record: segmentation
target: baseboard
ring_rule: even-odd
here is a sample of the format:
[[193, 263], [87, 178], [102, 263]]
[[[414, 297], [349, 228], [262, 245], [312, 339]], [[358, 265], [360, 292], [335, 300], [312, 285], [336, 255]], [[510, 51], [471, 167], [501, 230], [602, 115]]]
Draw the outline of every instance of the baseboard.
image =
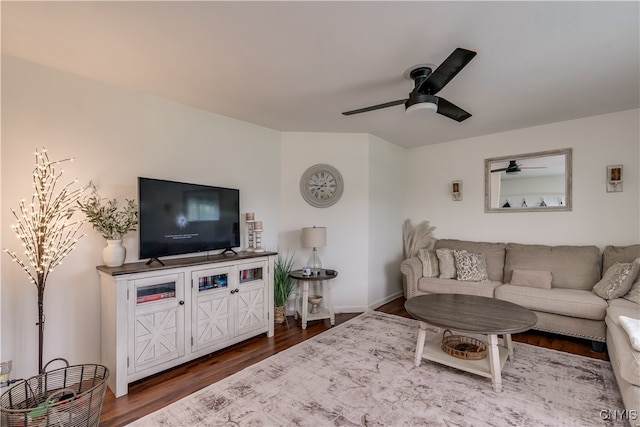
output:
[[404, 294], [402, 290], [388, 296], [369, 305], [369, 309], [375, 309], [396, 299], [403, 296]]
[[[359, 313], [364, 312], [368, 310], [373, 310], [398, 298], [403, 296], [404, 294], [402, 290], [399, 291], [377, 301], [369, 304], [368, 306], [334, 306], [334, 313]], [[287, 315], [294, 315], [294, 310], [293, 306], [287, 306]]]

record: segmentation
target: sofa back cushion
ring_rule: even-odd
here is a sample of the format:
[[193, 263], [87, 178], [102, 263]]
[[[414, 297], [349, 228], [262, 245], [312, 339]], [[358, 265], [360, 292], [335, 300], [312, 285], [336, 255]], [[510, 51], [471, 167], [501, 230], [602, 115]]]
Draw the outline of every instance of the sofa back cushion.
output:
[[623, 246], [614, 246], [610, 245], [605, 247], [602, 257], [602, 273], [604, 274], [611, 266], [617, 262], [626, 263], [632, 263], [635, 259], [640, 257], [640, 244], [633, 244], [635, 245]]
[[484, 255], [485, 259], [487, 273], [489, 280], [499, 282], [504, 282], [505, 243], [476, 242], [451, 239], [440, 239], [435, 242], [434, 249], [440, 249], [465, 250], [471, 253], [480, 253]]
[[504, 282], [509, 284], [514, 270], [541, 270], [550, 272], [552, 277], [552, 287], [557, 288], [592, 290], [593, 286], [600, 280], [600, 252], [597, 246], [554, 246], [508, 243], [506, 247]]

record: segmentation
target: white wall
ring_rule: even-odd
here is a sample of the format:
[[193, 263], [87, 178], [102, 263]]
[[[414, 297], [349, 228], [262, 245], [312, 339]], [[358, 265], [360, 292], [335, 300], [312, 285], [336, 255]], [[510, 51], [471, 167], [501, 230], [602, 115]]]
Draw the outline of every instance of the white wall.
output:
[[403, 258], [402, 225], [404, 221], [405, 192], [403, 191], [407, 174], [405, 166], [407, 150], [370, 135], [369, 150], [369, 246], [368, 251], [369, 273], [369, 284], [368, 307], [374, 308], [395, 298], [402, 294], [402, 275], [400, 271], [400, 264]]
[[[323, 267], [338, 270], [338, 275], [333, 281], [333, 295], [337, 312], [362, 311], [367, 308], [368, 289], [369, 201], [369, 161], [368, 152], [369, 136], [361, 134], [286, 132], [282, 136], [282, 173], [281, 177], [282, 205], [280, 220], [280, 251], [296, 252], [297, 268], [303, 268], [311, 251], [301, 247], [300, 236], [302, 227], [315, 226], [327, 226], [327, 246], [318, 250]], [[342, 175], [345, 183], [343, 195], [339, 202], [329, 208], [315, 208], [306, 203], [300, 193], [300, 178], [307, 168], [318, 163], [325, 163], [336, 167]]]
[[[136, 176], [142, 176], [239, 188], [241, 212], [253, 211], [265, 223], [264, 246], [277, 246], [280, 211], [280, 133], [275, 131], [142, 94], [112, 87], [10, 57], [2, 57], [2, 105], [1, 190], [2, 248], [19, 249], [19, 243], [9, 228], [12, 218], [8, 208], [17, 208], [19, 199], [30, 197], [35, 148], [45, 146], [54, 160], [76, 156], [76, 161], [65, 166], [64, 183], [77, 177], [82, 184], [94, 181], [105, 197], [136, 198]], [[103, 239], [87, 223], [84, 227], [87, 235], [79, 241], [76, 249], [49, 278], [45, 295], [45, 362], [55, 357], [66, 357], [71, 364], [99, 361], [100, 302], [98, 277], [94, 266], [102, 264]], [[7, 255], [2, 254], [1, 360], [13, 359], [12, 378], [19, 378], [36, 374], [38, 366], [36, 287], [27, 282], [27, 277]], [[125, 241], [128, 262], [137, 260], [137, 235], [133, 232]]]
[[[408, 156], [407, 215], [415, 222], [427, 219], [437, 228], [435, 236], [442, 238], [548, 244], [578, 244], [604, 246], [610, 244], [622, 245], [636, 243], [640, 240], [640, 177], [640, 140], [639, 109], [592, 117], [412, 149]], [[484, 213], [484, 158], [513, 155], [573, 147], [573, 210], [569, 212], [540, 212]], [[624, 192], [606, 193], [606, 165], [624, 164]], [[452, 180], [463, 180], [463, 201], [452, 201], [449, 189]]]

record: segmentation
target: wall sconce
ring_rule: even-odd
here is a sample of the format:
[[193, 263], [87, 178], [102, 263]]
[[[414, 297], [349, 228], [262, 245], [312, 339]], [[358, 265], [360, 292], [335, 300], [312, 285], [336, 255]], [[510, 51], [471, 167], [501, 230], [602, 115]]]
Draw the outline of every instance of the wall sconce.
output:
[[455, 201], [461, 201], [462, 199], [462, 183], [461, 179], [456, 181], [452, 181], [451, 191], [452, 195], [452, 200]]
[[623, 165], [608, 165], [607, 168], [607, 192], [623, 192]]

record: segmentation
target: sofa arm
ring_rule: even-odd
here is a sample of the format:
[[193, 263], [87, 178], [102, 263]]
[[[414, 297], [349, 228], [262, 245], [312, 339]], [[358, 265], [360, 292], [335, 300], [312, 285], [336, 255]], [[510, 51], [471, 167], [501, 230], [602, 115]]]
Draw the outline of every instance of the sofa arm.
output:
[[406, 279], [406, 298], [409, 299], [415, 296], [417, 291], [418, 281], [423, 275], [423, 268], [422, 263], [419, 258], [415, 257], [414, 257], [403, 260], [401, 263], [400, 268]]

